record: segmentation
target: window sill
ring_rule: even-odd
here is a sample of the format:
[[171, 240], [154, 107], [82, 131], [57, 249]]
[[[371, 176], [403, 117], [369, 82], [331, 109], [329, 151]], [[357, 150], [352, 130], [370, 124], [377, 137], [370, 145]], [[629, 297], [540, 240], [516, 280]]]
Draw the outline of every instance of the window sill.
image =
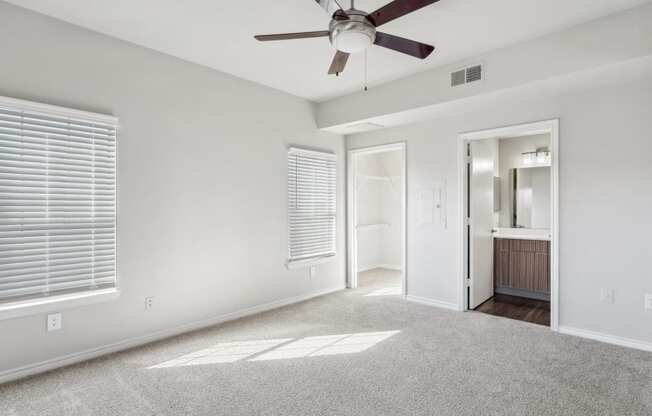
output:
[[30, 300], [4, 304], [0, 306], [0, 321], [5, 320], [53, 312], [93, 304], [110, 301], [119, 298], [121, 292], [116, 288], [83, 292]]
[[310, 267], [316, 265], [334, 261], [336, 256], [334, 255], [328, 255], [330, 256], [325, 256], [300, 260], [288, 261], [286, 265], [289, 270], [304, 268]]

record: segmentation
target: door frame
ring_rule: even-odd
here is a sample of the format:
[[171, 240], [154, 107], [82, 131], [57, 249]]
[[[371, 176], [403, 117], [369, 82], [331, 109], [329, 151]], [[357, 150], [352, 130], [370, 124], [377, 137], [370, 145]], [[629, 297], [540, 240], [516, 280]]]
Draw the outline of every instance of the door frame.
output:
[[358, 251], [358, 247], [357, 226], [356, 222], [357, 214], [357, 195], [358, 185], [356, 172], [357, 170], [357, 161], [359, 156], [394, 151], [401, 151], [402, 159], [402, 195], [401, 199], [402, 207], [402, 251], [401, 260], [402, 266], [401, 289], [401, 294], [405, 297], [407, 293], [407, 146], [405, 141], [348, 150], [347, 155], [347, 256], [347, 288], [358, 288], [357, 269], [358, 261], [357, 257]]
[[559, 190], [559, 118], [541, 121], [463, 133], [459, 134], [458, 147], [459, 220], [461, 240], [460, 245], [460, 263], [458, 267], [458, 306], [461, 311], [468, 311], [468, 288], [469, 258], [468, 254], [469, 238], [467, 215], [468, 203], [468, 187], [467, 167], [468, 162], [467, 145], [470, 141], [496, 138], [507, 138], [538, 134], [550, 134], [551, 166], [552, 170], [551, 181], [551, 251], [550, 262], [551, 284], [551, 329], [559, 332]]

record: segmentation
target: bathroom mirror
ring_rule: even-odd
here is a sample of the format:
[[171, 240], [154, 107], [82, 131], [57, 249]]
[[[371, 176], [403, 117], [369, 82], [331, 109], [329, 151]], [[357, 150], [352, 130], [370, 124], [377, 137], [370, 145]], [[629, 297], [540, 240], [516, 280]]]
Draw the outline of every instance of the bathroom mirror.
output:
[[526, 168], [510, 169], [510, 195], [511, 199], [510, 214], [510, 227], [515, 228], [550, 229], [550, 206], [551, 168], [547, 166], [545, 167], [532, 167]]

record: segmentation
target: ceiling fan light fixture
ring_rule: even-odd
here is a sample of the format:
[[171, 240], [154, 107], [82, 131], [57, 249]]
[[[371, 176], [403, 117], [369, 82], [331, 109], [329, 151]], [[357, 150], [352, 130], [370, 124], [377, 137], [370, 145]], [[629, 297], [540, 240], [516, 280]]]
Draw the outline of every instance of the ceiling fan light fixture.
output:
[[334, 48], [340, 51], [352, 54], [364, 51], [374, 43], [376, 34], [376, 30], [372, 25], [362, 21], [356, 21], [352, 15], [352, 20], [336, 23], [332, 26], [330, 40]]
[[375, 35], [366, 30], [349, 29], [338, 33], [334, 35], [333, 45], [337, 50], [351, 54], [361, 52], [363, 51], [373, 44]]
[[329, 36], [330, 44], [337, 50], [327, 74], [339, 75], [344, 70], [350, 55], [367, 50], [370, 46], [375, 45], [420, 59], [425, 59], [435, 50], [434, 46], [382, 32], [377, 31], [377, 27], [435, 3], [440, 0], [394, 0], [382, 7], [371, 13], [356, 9], [354, 0], [350, 0], [350, 8], [345, 11], [337, 0], [314, 0], [331, 18], [328, 30], [293, 33], [285, 33], [254, 36], [256, 40], [263, 42], [283, 40], [316, 38]]

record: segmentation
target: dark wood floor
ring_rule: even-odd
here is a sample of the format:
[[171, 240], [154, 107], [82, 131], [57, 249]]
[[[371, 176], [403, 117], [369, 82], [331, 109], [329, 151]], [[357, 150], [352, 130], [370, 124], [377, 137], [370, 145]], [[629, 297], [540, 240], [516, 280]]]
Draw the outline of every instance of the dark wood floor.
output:
[[512, 296], [496, 294], [496, 295], [479, 306], [474, 310], [493, 315], [548, 326], [550, 326], [550, 303], [546, 301], [542, 301]]

